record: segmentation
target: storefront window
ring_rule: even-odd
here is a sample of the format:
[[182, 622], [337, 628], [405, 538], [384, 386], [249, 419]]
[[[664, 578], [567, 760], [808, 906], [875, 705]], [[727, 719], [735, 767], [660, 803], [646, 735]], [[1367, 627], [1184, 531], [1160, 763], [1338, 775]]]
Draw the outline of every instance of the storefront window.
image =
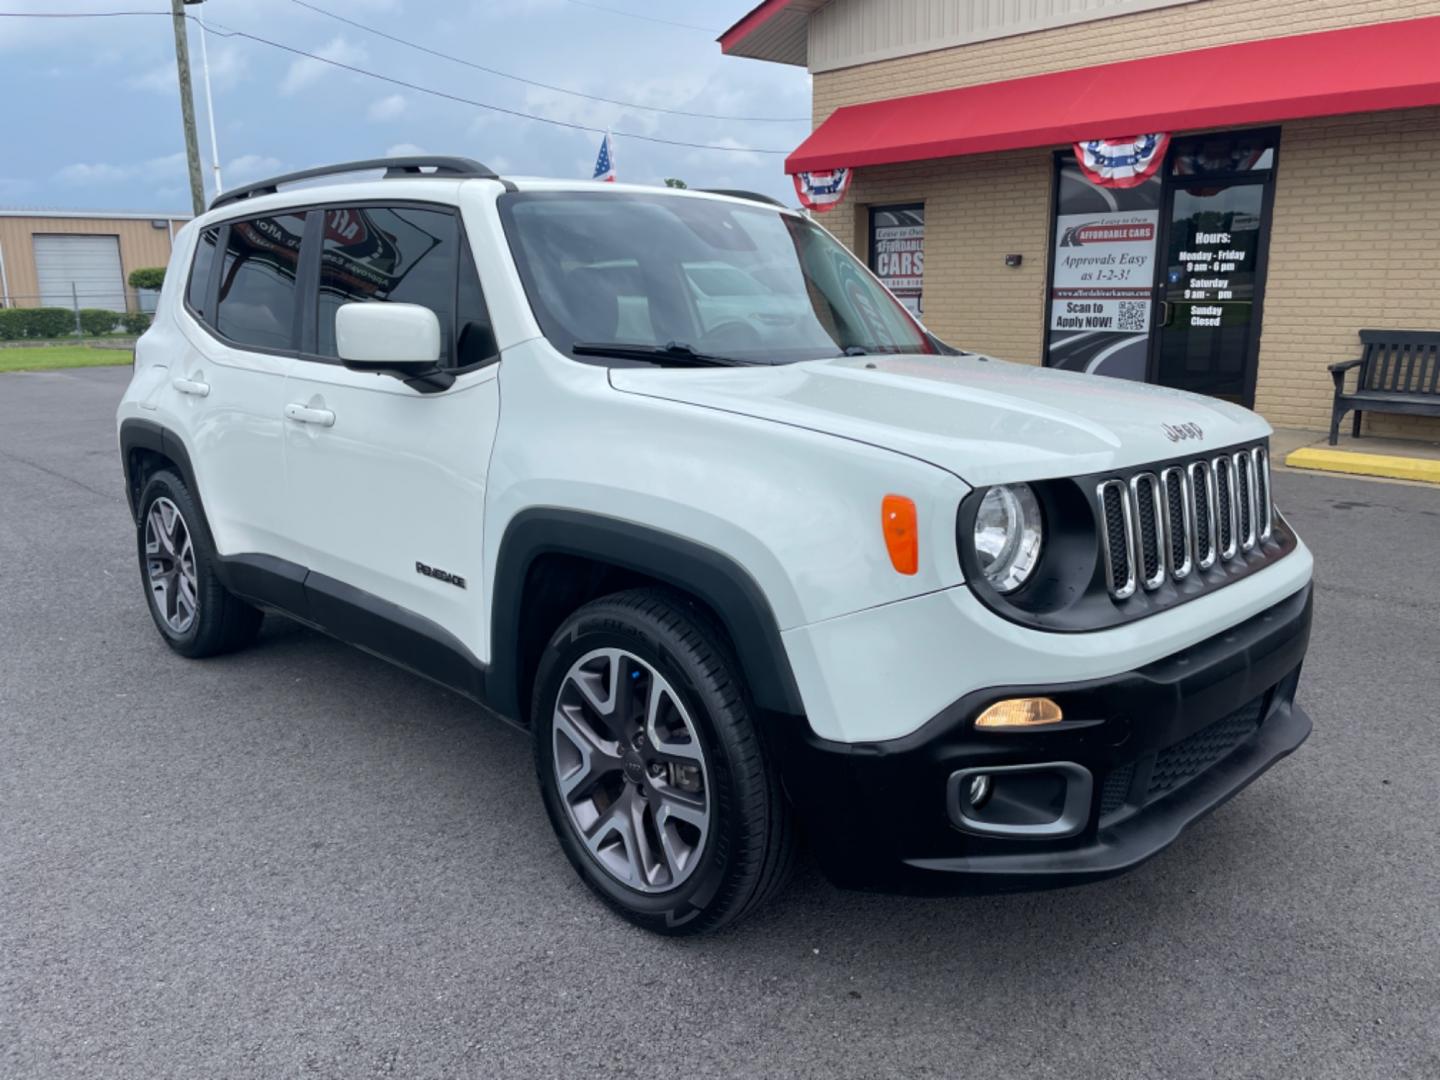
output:
[[923, 203], [904, 206], [873, 207], [870, 213], [870, 267], [893, 294], [918, 318], [923, 314], [924, 210]]
[[1130, 188], [1099, 187], [1082, 174], [1072, 155], [1064, 155], [1059, 166], [1049, 318], [1047, 365], [1060, 368], [1141, 380], [1146, 376], [1162, 186], [1157, 176]]
[[1274, 168], [1276, 134], [1272, 131], [1261, 132], [1215, 133], [1178, 140], [1171, 153], [1170, 172], [1178, 178], [1265, 171]]

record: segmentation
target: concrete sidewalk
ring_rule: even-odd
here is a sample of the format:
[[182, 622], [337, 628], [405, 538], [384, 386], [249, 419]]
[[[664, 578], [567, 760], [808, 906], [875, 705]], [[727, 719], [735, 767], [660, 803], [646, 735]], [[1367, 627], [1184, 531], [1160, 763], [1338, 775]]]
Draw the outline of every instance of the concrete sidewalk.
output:
[[1422, 440], [1365, 436], [1359, 439], [1343, 434], [1335, 447], [1329, 446], [1327, 433], [1304, 429], [1276, 428], [1271, 440], [1271, 463], [1292, 469], [1340, 473], [1371, 478], [1440, 484], [1440, 443]]

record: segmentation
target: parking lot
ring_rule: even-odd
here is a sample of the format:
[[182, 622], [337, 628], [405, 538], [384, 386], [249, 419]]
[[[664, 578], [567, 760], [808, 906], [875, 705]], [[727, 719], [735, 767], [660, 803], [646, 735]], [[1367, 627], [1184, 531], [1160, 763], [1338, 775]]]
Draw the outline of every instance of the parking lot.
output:
[[1300, 697], [1316, 728], [1302, 749], [1135, 874], [1098, 886], [1031, 896], [926, 900], [838, 892], [809, 868], [761, 915], [716, 938], [668, 942], [629, 928], [593, 901], [559, 852], [536, 793], [526, 739], [446, 690], [274, 617], [256, 649], [214, 661], [184, 662], [164, 648], [144, 607], [115, 445], [113, 413], [129, 369], [0, 375], [0, 1074], [7, 1076], [420, 1076], [1207, 1077], [1437, 1077], [1440, 1069], [1440, 490], [1297, 474], [1276, 475], [1276, 499], [1317, 555], [1317, 621]]

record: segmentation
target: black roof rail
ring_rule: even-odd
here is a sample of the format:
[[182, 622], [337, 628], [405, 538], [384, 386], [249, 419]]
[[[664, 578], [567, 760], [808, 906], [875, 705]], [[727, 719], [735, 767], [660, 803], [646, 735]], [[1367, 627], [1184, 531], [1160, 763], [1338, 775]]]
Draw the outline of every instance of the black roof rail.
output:
[[770, 196], [750, 191], [734, 189], [699, 189], [701, 193], [725, 196], [763, 203], [785, 209], [792, 209], [783, 202]]
[[481, 163], [468, 158], [453, 156], [410, 156], [344, 162], [276, 176], [227, 191], [216, 197], [209, 206], [212, 210], [252, 197], [277, 193], [280, 185], [327, 176], [383, 169], [385, 178], [406, 177], [433, 177], [455, 179], [467, 178], [502, 180], [495, 172]]

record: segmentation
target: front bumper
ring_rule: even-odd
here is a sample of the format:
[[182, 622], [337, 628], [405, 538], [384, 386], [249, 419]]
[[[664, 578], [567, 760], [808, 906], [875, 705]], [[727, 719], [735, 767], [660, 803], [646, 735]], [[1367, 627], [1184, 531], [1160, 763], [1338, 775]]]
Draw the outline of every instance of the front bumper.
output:
[[[1311, 589], [1308, 585], [1282, 602], [1181, 652], [1126, 673], [1081, 683], [997, 687], [968, 694], [908, 737], [884, 742], [848, 744], [818, 738], [801, 720], [783, 727], [776, 743], [787, 793], [803, 818], [822, 866], [832, 880], [849, 887], [920, 893], [1013, 891], [1063, 886], [1101, 879], [1129, 870], [1170, 845], [1184, 828], [1229, 798], [1306, 740], [1312, 723], [1293, 701], [1312, 622]], [[973, 770], [1003, 770], [1038, 766], [1073, 783], [1053, 799], [1056, 807], [1078, 791], [1083, 799], [1059, 836], [984, 835], [965, 824], [963, 782]], [[979, 732], [972, 725], [976, 714], [1003, 697], [1044, 694], [1064, 708], [1064, 724], [1030, 731]]]

